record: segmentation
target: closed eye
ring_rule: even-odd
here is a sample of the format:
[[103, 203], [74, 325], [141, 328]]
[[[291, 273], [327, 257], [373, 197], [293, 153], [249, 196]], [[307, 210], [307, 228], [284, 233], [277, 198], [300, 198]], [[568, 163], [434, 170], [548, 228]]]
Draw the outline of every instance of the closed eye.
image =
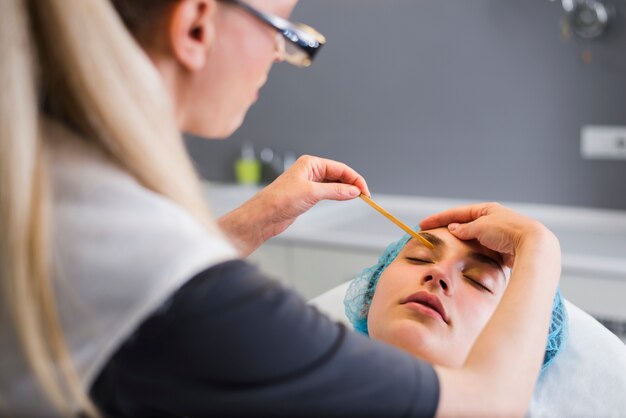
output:
[[472, 285], [480, 290], [483, 290], [493, 294], [493, 291], [489, 288], [480, 282], [480, 281], [473, 278], [469, 276], [466, 275], [464, 276]]
[[407, 260], [413, 262], [413, 263], [424, 264], [432, 264], [433, 262], [433, 260], [428, 259], [424, 259], [412, 257], [406, 257]]

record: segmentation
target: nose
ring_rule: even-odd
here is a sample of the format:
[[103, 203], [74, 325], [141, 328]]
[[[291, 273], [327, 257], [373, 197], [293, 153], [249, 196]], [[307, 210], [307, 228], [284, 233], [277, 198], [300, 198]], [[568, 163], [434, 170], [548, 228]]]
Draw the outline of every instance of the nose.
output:
[[449, 276], [442, 271], [437, 269], [433, 269], [422, 276], [421, 283], [422, 285], [426, 285], [435, 288], [440, 287], [444, 294], [450, 294], [453, 290], [453, 283]]
[[275, 56], [274, 61], [277, 62], [281, 62], [285, 61], [285, 53], [286, 55], [285, 46], [285, 40], [282, 35], [283, 34], [277, 33], [275, 35], [275, 52], [274, 50]]

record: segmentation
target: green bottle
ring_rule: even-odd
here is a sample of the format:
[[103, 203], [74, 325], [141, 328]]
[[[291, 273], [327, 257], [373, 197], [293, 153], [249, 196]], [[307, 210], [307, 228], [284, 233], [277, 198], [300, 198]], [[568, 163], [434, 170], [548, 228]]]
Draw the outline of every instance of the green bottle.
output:
[[238, 183], [244, 185], [255, 185], [259, 183], [261, 175], [261, 165], [260, 160], [256, 159], [254, 149], [252, 143], [246, 141], [242, 146], [241, 154], [240, 158], [235, 161], [235, 177]]

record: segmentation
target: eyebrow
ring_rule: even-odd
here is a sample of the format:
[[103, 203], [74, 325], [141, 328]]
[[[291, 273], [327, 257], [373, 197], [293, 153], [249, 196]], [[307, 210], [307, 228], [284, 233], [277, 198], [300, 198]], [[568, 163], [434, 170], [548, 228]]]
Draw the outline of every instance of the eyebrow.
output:
[[[446, 245], [444, 241], [438, 237], [434, 235], [427, 232], [419, 232], [420, 236], [421, 235], [429, 241], [433, 246], [438, 247], [445, 247]], [[422, 245], [424, 244], [419, 243]]]

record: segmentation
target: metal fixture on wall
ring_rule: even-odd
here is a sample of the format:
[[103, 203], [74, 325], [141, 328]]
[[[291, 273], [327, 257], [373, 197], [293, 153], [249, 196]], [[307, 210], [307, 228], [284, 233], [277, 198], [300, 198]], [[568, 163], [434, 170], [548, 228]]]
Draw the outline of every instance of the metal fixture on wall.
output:
[[562, 6], [566, 13], [566, 21], [570, 31], [578, 36], [585, 39], [594, 39], [599, 37], [604, 34], [614, 18], [615, 14], [615, 5], [609, 0], [561, 0]]

